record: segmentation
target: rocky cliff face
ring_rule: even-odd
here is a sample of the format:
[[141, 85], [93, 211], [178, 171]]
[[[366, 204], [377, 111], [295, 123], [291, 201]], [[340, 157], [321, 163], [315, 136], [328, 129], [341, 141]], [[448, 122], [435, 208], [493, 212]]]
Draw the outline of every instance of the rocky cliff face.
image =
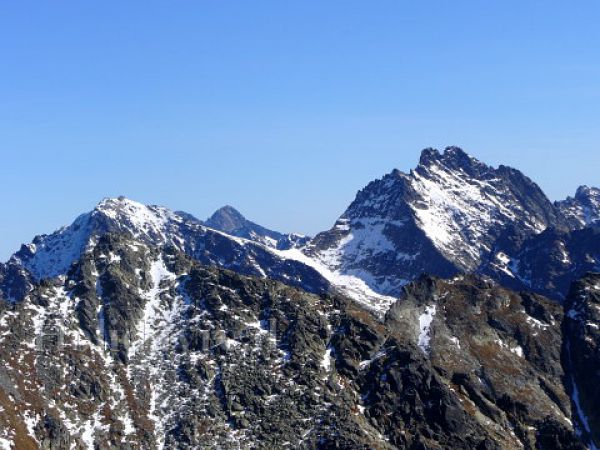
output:
[[497, 242], [495, 250], [488, 261], [481, 267], [480, 272], [492, 277], [504, 285], [516, 290], [531, 290], [539, 293], [561, 302], [566, 298], [572, 282], [582, 277], [588, 272], [600, 271], [600, 229], [596, 225], [568, 231], [549, 229], [539, 234], [526, 237], [521, 240], [515, 239]]
[[[429, 281], [408, 286], [405, 302], [399, 302], [390, 310], [389, 319], [412, 332], [403, 339], [417, 338], [417, 344], [435, 369], [436, 389], [444, 390], [447, 385], [451, 393], [458, 394], [460, 404], [467, 414], [467, 418], [454, 415], [459, 412], [450, 408], [446, 412], [451, 423], [462, 429], [460, 435], [468, 435], [467, 428], [490, 425], [490, 417], [494, 425], [488, 430], [490, 442], [480, 445], [484, 448], [492, 442], [500, 448], [511, 448], [522, 444], [526, 448], [558, 448], [575, 445], [576, 441], [567, 429], [571, 429], [570, 400], [562, 383], [563, 369], [558, 369], [561, 360], [560, 309], [539, 297], [516, 295], [476, 279], [464, 279], [451, 284]], [[464, 445], [446, 441], [442, 448], [454, 448]], [[420, 398], [424, 383], [418, 382], [415, 388]], [[440, 413], [436, 407], [428, 411], [434, 418]], [[428, 416], [424, 414], [422, 420], [429, 422]]]
[[565, 325], [567, 356], [571, 375], [570, 379], [574, 402], [580, 421], [580, 428], [593, 437], [597, 446], [600, 445], [600, 413], [598, 406], [600, 398], [600, 274], [589, 274], [574, 284], [566, 302], [566, 314]]

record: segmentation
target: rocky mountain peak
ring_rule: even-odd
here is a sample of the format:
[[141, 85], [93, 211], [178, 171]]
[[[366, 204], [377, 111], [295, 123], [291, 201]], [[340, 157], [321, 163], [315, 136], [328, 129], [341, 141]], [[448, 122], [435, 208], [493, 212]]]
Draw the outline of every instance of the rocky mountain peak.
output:
[[569, 197], [565, 200], [556, 202], [556, 205], [568, 219], [572, 227], [579, 228], [585, 227], [600, 222], [600, 189], [583, 185], [577, 189], [574, 197]]
[[291, 285], [297, 285], [308, 291], [321, 293], [329, 290], [330, 284], [313, 268], [291, 254], [279, 252], [303, 245], [309, 238], [298, 235], [282, 235], [245, 220], [243, 229], [233, 230], [239, 234], [234, 235], [205, 226], [190, 214], [176, 212], [160, 206], [146, 205], [123, 197], [103, 199], [93, 210], [79, 216], [73, 223], [47, 235], [36, 236], [30, 244], [24, 245], [10, 259], [6, 264], [0, 264], [0, 296], [19, 302], [34, 285], [45, 279], [53, 279], [68, 273], [78, 259], [94, 250], [103, 237], [109, 235], [118, 235], [159, 248], [175, 248], [203, 264], [231, 269], [244, 274], [273, 279], [279, 279]]
[[442, 154], [438, 150], [429, 148], [422, 151], [419, 164], [415, 170], [420, 174], [425, 174], [434, 170], [442, 168], [448, 171], [463, 173], [476, 178], [485, 177], [494, 172], [493, 168], [471, 156], [461, 148], [456, 146], [450, 146], [445, 148]]
[[51, 234], [36, 236], [30, 244], [22, 246], [11, 258], [11, 262], [27, 269], [34, 279], [52, 278], [65, 273], [73, 262], [90, 246], [94, 245], [97, 236], [109, 233], [123, 233], [153, 245], [163, 245], [169, 243], [176, 245], [182, 242], [182, 231], [200, 227], [200, 222], [185, 218], [164, 207], [152, 205], [148, 206], [121, 196], [117, 198], [105, 198], [91, 211], [81, 215], [70, 225], [63, 227]]
[[460, 147], [456, 146], [448, 146], [441, 152], [434, 148], [427, 148], [422, 150], [419, 162], [419, 166], [429, 166], [433, 164], [456, 165], [469, 165], [473, 163], [483, 164], [470, 155]]
[[272, 248], [283, 250], [298, 247], [303, 245], [310, 239], [306, 236], [294, 233], [286, 234], [271, 230], [247, 219], [237, 210], [233, 206], [226, 205], [218, 210], [209, 218], [203, 223], [209, 227], [218, 230], [233, 236], [239, 237], [257, 242]]
[[590, 187], [586, 185], [583, 185], [578, 187], [576, 191], [575, 198], [580, 199], [586, 199], [592, 197], [596, 197], [600, 196], [600, 189], [595, 187]]
[[205, 221], [206, 225], [212, 228], [218, 229], [227, 233], [234, 232], [246, 226], [248, 221], [240, 212], [230, 205], [226, 205], [215, 211], [211, 217]]
[[423, 272], [447, 276], [457, 271], [475, 272], [493, 250], [496, 243], [508, 227], [524, 235], [538, 234], [547, 228], [563, 226], [564, 218], [535, 183], [517, 170], [506, 167], [495, 168], [477, 160], [458, 147], [447, 147], [443, 153], [429, 147], [422, 151], [419, 165], [407, 174], [396, 171], [370, 183], [358, 193], [355, 199], [330, 231], [319, 234], [307, 250], [334, 270], [344, 273], [359, 274], [376, 291], [387, 294], [396, 294], [401, 284], [413, 279]]
[[133, 234], [148, 232], [159, 235], [167, 222], [170, 220], [178, 220], [177, 215], [169, 209], [160, 206], [152, 205], [146, 205], [129, 199], [123, 196], [116, 198], [105, 198], [95, 207], [91, 214], [92, 217], [104, 216], [116, 224], [128, 227]]
[[586, 221], [590, 223], [600, 218], [600, 189], [595, 187], [590, 187], [585, 185], [579, 187], [576, 192], [575, 196], [575, 200], [579, 202], [586, 210], [588, 217], [586, 217]]
[[434, 148], [429, 147], [422, 150], [419, 161], [419, 165], [424, 166], [429, 166], [432, 162], [437, 161], [441, 158], [441, 154], [438, 150]]

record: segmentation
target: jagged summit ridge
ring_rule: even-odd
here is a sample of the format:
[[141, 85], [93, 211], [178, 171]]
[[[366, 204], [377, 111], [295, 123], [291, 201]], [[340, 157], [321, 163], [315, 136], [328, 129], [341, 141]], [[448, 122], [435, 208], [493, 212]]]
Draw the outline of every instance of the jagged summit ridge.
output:
[[[171, 245], [202, 262], [232, 269], [244, 274], [266, 277], [290, 277], [289, 282], [314, 292], [319, 290], [313, 284], [315, 272], [331, 284], [343, 286], [346, 293], [354, 292], [364, 301], [385, 298], [384, 305], [399, 294], [403, 286], [424, 272], [448, 278], [459, 272], [485, 273], [513, 288], [526, 288], [547, 294], [557, 286], [535, 268], [543, 257], [545, 229], [574, 230], [594, 223], [594, 217], [599, 216], [600, 190], [582, 186], [573, 197], [553, 205], [537, 185], [519, 171], [506, 166], [492, 167], [478, 160], [458, 147], [447, 147], [443, 152], [430, 148], [423, 150], [417, 167], [407, 173], [396, 169], [362, 189], [331, 229], [311, 239], [305, 236], [279, 233], [252, 222], [231, 206], [222, 207], [204, 222], [185, 212], [175, 212], [160, 206], [143, 204], [124, 197], [103, 199], [93, 210], [80, 216], [71, 224], [49, 235], [38, 236], [14, 255], [8, 263], [0, 266], [0, 290], [6, 298], [19, 299], [33, 281], [65, 274], [74, 260], [96, 243], [97, 236], [109, 233], [127, 234], [148, 244], [162, 246]], [[561, 272], [561, 298], [569, 281], [571, 268], [562, 255], [567, 251], [578, 273], [588, 267], [596, 267], [596, 251], [588, 252], [584, 232], [571, 248], [566, 239], [557, 248], [556, 269], [551, 270], [553, 277]], [[300, 280], [300, 274], [311, 273], [309, 285]]]
[[419, 167], [425, 167], [434, 164], [441, 164], [453, 167], [466, 169], [470, 167], [479, 167], [484, 168], [489, 167], [470, 155], [461, 148], [454, 146], [449, 146], [442, 152], [434, 148], [427, 148], [422, 150], [419, 161]]
[[562, 201], [556, 202], [556, 205], [568, 219], [573, 227], [578, 228], [585, 227], [600, 222], [600, 189], [583, 185], [578, 188], [574, 197], [569, 197]]
[[506, 225], [514, 224], [528, 232], [539, 233], [549, 226], [559, 225], [561, 219], [552, 212], [551, 203], [536, 184], [516, 170], [503, 166], [496, 169], [477, 160], [456, 147], [449, 147], [437, 158], [428, 159], [426, 164], [420, 164], [409, 176], [408, 180], [414, 196], [408, 203], [420, 227], [439, 250], [456, 265], [467, 270], [473, 270], [479, 263], [483, 254], [489, 251], [493, 242]]
[[330, 267], [343, 273], [360, 274], [376, 292], [397, 293], [400, 287], [423, 272], [446, 276], [459, 271], [476, 271], [488, 253], [492, 252], [496, 241], [509, 226], [526, 234], [536, 234], [549, 227], [564, 227], [566, 221], [537, 185], [519, 171], [505, 166], [493, 167], [486, 165], [457, 147], [447, 147], [443, 153], [431, 148], [423, 150], [418, 167], [408, 173], [395, 170], [362, 189], [331, 230], [321, 233], [310, 244], [307, 252]]

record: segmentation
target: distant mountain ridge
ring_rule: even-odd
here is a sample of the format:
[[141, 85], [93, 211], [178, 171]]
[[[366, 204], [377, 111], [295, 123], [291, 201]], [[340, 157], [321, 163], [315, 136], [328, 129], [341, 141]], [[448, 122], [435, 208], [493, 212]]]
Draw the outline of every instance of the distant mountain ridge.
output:
[[[170, 245], [203, 262], [238, 271], [243, 274], [270, 277], [315, 292], [326, 290], [326, 286], [336, 286], [361, 301], [391, 304], [389, 299], [399, 295], [403, 286], [423, 273], [447, 277], [463, 272], [481, 273], [513, 289], [529, 289], [559, 300], [563, 299], [572, 280], [599, 267], [600, 253], [597, 248], [595, 233], [586, 230], [597, 225], [600, 214], [600, 189], [581, 186], [573, 197], [553, 204], [535, 183], [516, 169], [504, 166], [494, 168], [479, 161], [457, 147], [448, 147], [442, 152], [429, 148], [422, 151], [418, 166], [408, 173], [395, 170], [360, 190], [355, 199], [330, 230], [324, 231], [313, 238], [270, 230], [247, 219], [232, 206], [223, 206], [204, 222], [185, 212], [174, 212], [164, 207], [143, 205], [123, 197], [102, 200], [92, 211], [77, 218], [73, 224], [48, 235], [39, 236], [16, 252], [7, 263], [0, 265], [0, 292], [10, 299], [22, 298], [34, 281], [66, 273], [70, 266], [100, 235], [108, 233], [127, 233], [152, 245]], [[544, 243], [551, 236], [562, 236]]]
[[29, 286], [45, 278], [53, 278], [67, 273], [73, 263], [85, 253], [92, 250], [100, 237], [109, 233], [121, 233], [151, 245], [171, 246], [206, 264], [214, 264], [250, 275], [265, 276], [275, 279], [282, 277], [289, 284], [300, 283], [305, 290], [319, 292], [327, 290], [328, 283], [313, 269], [295, 261], [285, 261], [255, 242], [238, 238], [207, 227], [201, 221], [186, 213], [181, 214], [159, 206], [147, 206], [123, 197], [103, 199], [91, 212], [80, 215], [70, 226], [64, 227], [52, 234], [37, 236], [30, 244], [22, 246], [0, 270], [0, 286], [4, 286], [5, 297], [18, 298], [26, 293]]
[[304, 245], [311, 238], [295, 233], [285, 234], [268, 229], [245, 218], [241, 213], [231, 206], [227, 205], [218, 210], [209, 218], [203, 223], [208, 227], [225, 232], [230, 235], [240, 237], [261, 243], [267, 246], [283, 250]]

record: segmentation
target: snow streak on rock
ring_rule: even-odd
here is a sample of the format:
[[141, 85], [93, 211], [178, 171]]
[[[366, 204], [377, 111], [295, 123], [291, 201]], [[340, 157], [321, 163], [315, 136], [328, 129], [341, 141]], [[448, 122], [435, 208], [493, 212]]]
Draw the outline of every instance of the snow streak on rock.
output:
[[431, 325], [436, 312], [436, 305], [425, 306], [425, 312], [419, 316], [419, 328], [418, 345], [425, 354], [429, 353], [431, 335], [430, 337]]

